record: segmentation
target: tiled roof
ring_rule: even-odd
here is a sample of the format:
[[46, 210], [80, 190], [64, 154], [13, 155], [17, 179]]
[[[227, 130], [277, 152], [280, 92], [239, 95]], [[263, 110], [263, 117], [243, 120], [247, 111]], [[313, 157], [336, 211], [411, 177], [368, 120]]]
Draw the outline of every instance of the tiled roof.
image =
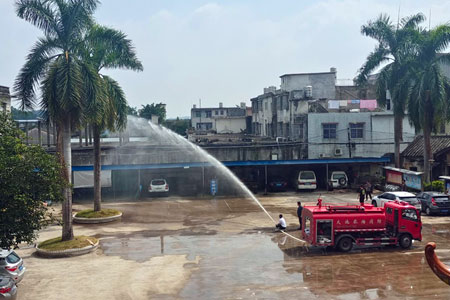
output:
[[[424, 145], [423, 136], [421, 135], [416, 137], [412, 143], [402, 152], [402, 157], [423, 157], [424, 151]], [[441, 151], [450, 148], [450, 135], [437, 135], [435, 136], [431, 136], [431, 147], [433, 155], [437, 154]]]

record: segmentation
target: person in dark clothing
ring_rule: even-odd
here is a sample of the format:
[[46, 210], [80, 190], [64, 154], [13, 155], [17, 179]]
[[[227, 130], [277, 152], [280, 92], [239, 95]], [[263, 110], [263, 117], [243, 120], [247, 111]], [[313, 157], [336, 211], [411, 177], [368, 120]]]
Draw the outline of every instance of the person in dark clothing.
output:
[[373, 187], [369, 181], [367, 181], [365, 185], [366, 197], [366, 201], [368, 201], [370, 196], [370, 200], [372, 200], [372, 197]]
[[364, 204], [366, 191], [363, 185], [360, 185], [360, 187], [358, 191], [359, 193], [359, 199], [360, 205], [363, 205]]
[[302, 208], [301, 203], [299, 200], [297, 203], [298, 206], [297, 211], [297, 215], [299, 219], [299, 225], [300, 225], [298, 229], [301, 230], [302, 228], [302, 214], [303, 206]]

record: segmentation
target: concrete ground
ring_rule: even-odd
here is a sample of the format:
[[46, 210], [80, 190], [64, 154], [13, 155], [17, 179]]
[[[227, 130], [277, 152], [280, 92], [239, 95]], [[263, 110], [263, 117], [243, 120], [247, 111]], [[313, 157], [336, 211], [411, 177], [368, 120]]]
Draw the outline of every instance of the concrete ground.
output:
[[[413, 247], [406, 251], [396, 248], [357, 248], [346, 254], [319, 248], [306, 249], [301, 243], [281, 233], [274, 232], [272, 222], [251, 199], [223, 198], [212, 200], [182, 199], [171, 197], [159, 199], [148, 199], [138, 202], [105, 203], [103, 207], [120, 209], [124, 213], [122, 221], [101, 225], [74, 225], [75, 235], [92, 235], [100, 238], [100, 248], [93, 253], [78, 257], [59, 259], [45, 259], [34, 256], [34, 248], [24, 247], [16, 251], [24, 260], [27, 270], [24, 280], [19, 284], [19, 299], [59, 299], [262, 299], [450, 299], [450, 287], [441, 282], [430, 270], [424, 258], [423, 250], [427, 241], [436, 241], [438, 249], [437, 253], [444, 262], [450, 262], [450, 218], [445, 216], [423, 217], [423, 241], [414, 243]], [[300, 237], [296, 214], [296, 201], [300, 200], [305, 204], [315, 204], [319, 193], [280, 193], [267, 196], [256, 195], [275, 220], [280, 212], [286, 216], [289, 234]], [[356, 194], [335, 191], [322, 194], [323, 202], [344, 203], [357, 203]], [[40, 232], [39, 241], [59, 236], [61, 227], [52, 226]], [[92, 205], [75, 204], [75, 210], [85, 209]]]

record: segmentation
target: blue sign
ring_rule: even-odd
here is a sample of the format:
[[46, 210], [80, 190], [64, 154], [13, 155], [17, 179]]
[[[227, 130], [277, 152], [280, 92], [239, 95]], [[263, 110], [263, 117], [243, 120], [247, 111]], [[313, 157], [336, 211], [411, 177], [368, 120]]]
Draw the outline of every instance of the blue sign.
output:
[[216, 179], [212, 179], [210, 182], [210, 189], [211, 195], [214, 195], [212, 196], [216, 195], [218, 187], [217, 188], [217, 183]]
[[421, 175], [403, 174], [403, 178], [407, 187], [418, 190], [421, 190], [422, 186]]

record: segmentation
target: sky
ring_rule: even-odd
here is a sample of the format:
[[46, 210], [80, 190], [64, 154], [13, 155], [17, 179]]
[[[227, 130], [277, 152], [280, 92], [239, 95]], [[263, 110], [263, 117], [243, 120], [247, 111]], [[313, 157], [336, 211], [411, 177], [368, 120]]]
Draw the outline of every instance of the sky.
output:
[[[307, 1], [289, 0], [278, 1], [260, 0], [225, 0], [221, 1], [179, 0], [103, 0], [95, 14], [96, 22], [122, 31], [132, 40], [144, 68], [143, 73], [124, 70], [108, 70], [104, 72], [117, 80], [125, 91], [129, 105], [140, 109], [141, 105], [161, 102], [167, 104], [167, 114], [168, 118], [189, 116], [193, 104], [209, 107], [217, 107], [220, 101], [226, 106], [234, 106], [243, 101], [250, 105], [250, 99], [262, 93], [264, 87], [273, 85], [279, 87], [280, 80], [279, 76], [287, 73], [326, 72], [332, 67], [337, 68], [337, 79], [352, 79], [375, 45], [375, 41], [360, 34], [361, 26], [383, 13], [389, 14], [395, 23], [398, 18], [421, 12], [428, 16], [424, 26], [435, 26], [450, 21], [450, 1], [380, 0], [376, 1], [340, 0]], [[25, 57], [42, 32], [15, 15], [14, 0], [0, 0], [0, 85], [12, 87], [16, 76], [24, 63]]]

